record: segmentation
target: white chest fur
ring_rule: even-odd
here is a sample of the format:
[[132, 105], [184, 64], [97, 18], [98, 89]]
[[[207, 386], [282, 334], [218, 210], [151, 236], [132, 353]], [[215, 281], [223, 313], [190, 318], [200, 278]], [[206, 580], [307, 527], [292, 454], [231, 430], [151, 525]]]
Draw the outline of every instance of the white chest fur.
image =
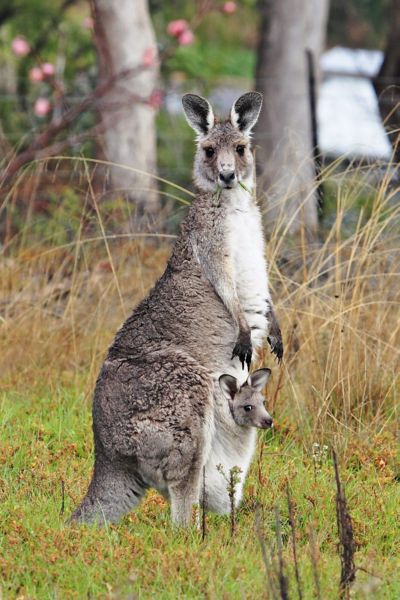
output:
[[258, 207], [247, 191], [240, 188], [234, 192], [231, 203], [231, 208], [228, 218], [228, 229], [230, 253], [233, 260], [233, 266], [237, 293], [248, 323], [252, 330], [252, 341], [255, 348], [260, 347], [263, 343], [267, 330], [268, 323], [265, 315], [268, 307], [266, 302], [270, 300], [268, 285], [267, 263], [265, 257], [265, 244], [260, 211]]
[[[263, 345], [268, 329], [266, 314], [268, 308], [267, 303], [270, 299], [268, 284], [267, 264], [265, 258], [265, 245], [260, 212], [254, 201], [247, 191], [240, 188], [229, 191], [229, 211], [227, 219], [228, 246], [234, 277], [236, 290], [240, 303], [252, 332], [252, 341], [254, 350]], [[228, 474], [232, 466], [238, 466], [241, 471], [236, 500], [240, 501], [245, 477], [253, 455], [256, 442], [256, 430], [240, 428], [234, 423], [226, 401], [220, 394], [217, 380], [214, 398], [215, 408], [215, 433], [206, 467], [206, 483], [208, 502], [211, 509], [223, 513], [229, 512], [229, 499], [226, 489], [226, 480], [216, 466], [221, 464], [224, 474]], [[241, 384], [246, 380], [248, 374], [247, 367], [243, 369], [239, 358], [227, 362], [224, 372], [235, 376]]]

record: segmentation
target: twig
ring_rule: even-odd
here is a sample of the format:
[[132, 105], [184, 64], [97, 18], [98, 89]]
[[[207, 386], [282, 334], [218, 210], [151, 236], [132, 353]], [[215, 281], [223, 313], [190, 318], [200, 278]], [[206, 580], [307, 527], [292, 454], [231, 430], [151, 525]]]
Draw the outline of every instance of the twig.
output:
[[313, 575], [315, 591], [317, 600], [321, 600], [321, 593], [319, 576], [318, 571], [318, 559], [317, 555], [316, 544], [313, 527], [310, 524], [309, 529], [310, 553], [310, 555], [312, 566]]
[[259, 484], [262, 486], [264, 485], [264, 482], [262, 474], [262, 462], [265, 445], [265, 443], [264, 439], [262, 439], [260, 444], [260, 448], [258, 457], [257, 461], [258, 479]]
[[61, 479], [61, 491], [62, 499], [61, 503], [60, 516], [64, 515], [65, 507], [65, 484], [63, 479]]
[[286, 490], [287, 494], [287, 498], [289, 517], [289, 521], [291, 528], [292, 545], [296, 580], [298, 595], [299, 600], [302, 600], [302, 588], [298, 564], [296, 544], [296, 532], [295, 519], [294, 515], [293, 506], [290, 493], [289, 483], [287, 482]]
[[206, 483], [205, 470], [205, 466], [203, 466], [203, 479], [202, 500], [202, 518], [201, 523], [202, 541], [204, 541], [206, 536]]
[[[23, 166], [36, 158], [37, 154], [45, 149], [58, 134], [64, 130], [84, 112], [95, 107], [96, 102], [100, 99], [118, 82], [129, 77], [131, 77], [140, 72], [147, 67], [143, 65], [136, 66], [127, 68], [110, 77], [104, 82], [98, 85], [94, 91], [77, 104], [69, 109], [59, 120], [51, 122], [47, 128], [34, 139], [27, 149], [23, 151], [10, 160], [3, 174], [2, 179], [3, 184], [11, 179], [19, 170]], [[137, 96], [130, 95], [130, 101], [133, 100], [144, 103], [147, 99]]]
[[269, 591], [273, 600], [277, 600], [277, 596], [272, 575], [273, 569], [270, 561], [268, 556], [265, 542], [261, 527], [260, 508], [258, 504], [255, 511], [255, 527], [258, 540], [260, 545], [262, 557], [266, 573]]
[[275, 515], [275, 519], [276, 535], [278, 554], [278, 578], [280, 590], [281, 600], [289, 600], [288, 587], [288, 580], [285, 574], [285, 566], [283, 558], [283, 548], [281, 532], [280, 521], [280, 516], [279, 509], [276, 505], [274, 511]]
[[230, 469], [229, 476], [229, 482], [228, 491], [230, 502], [231, 529], [231, 537], [234, 537], [236, 530], [236, 511], [235, 502], [236, 490], [236, 486], [239, 481], [239, 476], [240, 470], [237, 466]]
[[308, 72], [308, 84], [311, 127], [311, 133], [313, 153], [316, 187], [318, 206], [318, 212], [320, 219], [323, 213], [324, 203], [324, 189], [321, 177], [321, 170], [322, 166], [321, 155], [318, 139], [317, 108], [316, 88], [315, 65], [315, 61], [313, 53], [310, 49], [306, 49], [306, 56]]
[[347, 505], [344, 489], [340, 479], [336, 453], [332, 448], [336, 486], [337, 490], [336, 497], [336, 507], [337, 523], [340, 548], [341, 574], [339, 588], [339, 597], [348, 599], [350, 596], [350, 584], [355, 581], [356, 571], [354, 560], [355, 548], [353, 530], [351, 517]]

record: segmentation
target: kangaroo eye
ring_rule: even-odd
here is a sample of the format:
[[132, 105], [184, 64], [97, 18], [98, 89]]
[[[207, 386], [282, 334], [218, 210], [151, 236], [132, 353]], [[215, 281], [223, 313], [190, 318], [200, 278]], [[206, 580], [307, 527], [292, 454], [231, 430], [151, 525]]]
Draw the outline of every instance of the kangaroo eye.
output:
[[250, 412], [252, 410], [253, 406], [251, 405], [246, 405], [245, 407], [244, 405], [244, 409], [246, 412]]
[[205, 150], [206, 157], [209, 158], [213, 157], [213, 156], [215, 152], [214, 148], [210, 147], [206, 147]]
[[241, 145], [238, 145], [236, 148], [236, 152], [237, 152], [239, 156], [243, 156], [245, 151], [245, 146]]

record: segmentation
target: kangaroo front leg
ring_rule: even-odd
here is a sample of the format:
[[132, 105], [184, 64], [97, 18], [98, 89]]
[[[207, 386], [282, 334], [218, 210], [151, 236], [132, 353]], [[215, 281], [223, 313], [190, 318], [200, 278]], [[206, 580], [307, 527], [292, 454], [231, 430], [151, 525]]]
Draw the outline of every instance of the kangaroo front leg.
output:
[[233, 349], [232, 358], [238, 356], [242, 364], [243, 369], [246, 362], [248, 368], [250, 368], [252, 356], [251, 330], [248, 324], [243, 310], [240, 304], [236, 289], [233, 273], [232, 259], [227, 248], [223, 247], [223, 236], [219, 237], [216, 231], [214, 236], [210, 235], [205, 239], [193, 233], [191, 239], [194, 253], [203, 271], [232, 317], [239, 330], [238, 339]]
[[267, 300], [267, 309], [266, 316], [269, 322], [269, 331], [267, 340], [271, 348], [271, 352], [275, 354], [279, 362], [282, 360], [284, 350], [283, 345], [282, 337], [280, 327], [276, 316], [271, 302]]

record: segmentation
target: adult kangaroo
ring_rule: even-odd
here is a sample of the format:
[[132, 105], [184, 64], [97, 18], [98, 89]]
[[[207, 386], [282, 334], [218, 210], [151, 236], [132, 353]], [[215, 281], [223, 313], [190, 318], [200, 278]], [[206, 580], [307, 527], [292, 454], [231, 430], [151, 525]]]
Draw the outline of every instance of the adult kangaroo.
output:
[[207, 509], [221, 513], [229, 512], [229, 500], [224, 477], [218, 465], [227, 473], [234, 465], [242, 469], [236, 497], [240, 502], [243, 484], [254, 450], [256, 438], [255, 429], [241, 427], [235, 423], [218, 383], [220, 374], [233, 375], [241, 386], [247, 379], [253, 351], [261, 348], [267, 337], [274, 353], [281, 359], [283, 351], [280, 330], [274, 314], [269, 289], [261, 216], [252, 193], [254, 185], [254, 164], [250, 144], [250, 133], [258, 118], [263, 97], [254, 91], [243, 95], [234, 103], [228, 120], [218, 122], [208, 101], [196, 95], [188, 94], [183, 97], [183, 106], [188, 121], [198, 135], [193, 179], [199, 191], [183, 223], [165, 272], [148, 295], [133, 312], [116, 335], [97, 380], [93, 405], [93, 424], [95, 448], [94, 474], [86, 496], [71, 518], [86, 522], [116, 521], [139, 502], [148, 487], [154, 487], [171, 500], [172, 521], [182, 525], [189, 524], [193, 504], [199, 502], [202, 473], [205, 466]]

